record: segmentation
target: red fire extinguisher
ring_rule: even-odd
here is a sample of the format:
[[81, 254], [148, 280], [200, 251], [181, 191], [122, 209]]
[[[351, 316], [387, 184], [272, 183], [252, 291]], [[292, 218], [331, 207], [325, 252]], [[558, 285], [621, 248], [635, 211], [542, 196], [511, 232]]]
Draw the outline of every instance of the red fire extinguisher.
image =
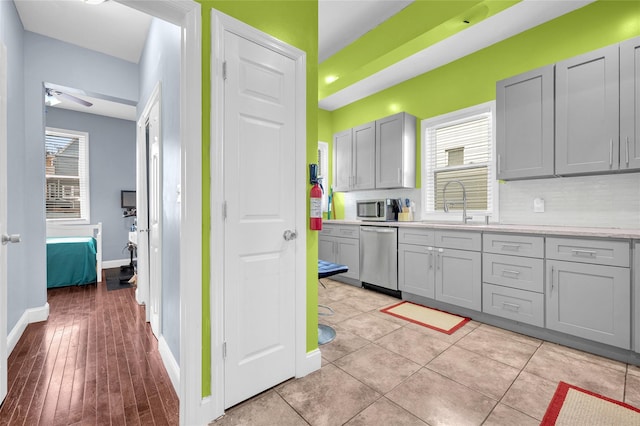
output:
[[323, 190], [321, 185], [317, 176], [317, 170], [318, 166], [315, 164], [309, 164], [310, 176], [310, 183], [312, 186], [310, 193], [310, 230], [322, 230], [322, 198]]

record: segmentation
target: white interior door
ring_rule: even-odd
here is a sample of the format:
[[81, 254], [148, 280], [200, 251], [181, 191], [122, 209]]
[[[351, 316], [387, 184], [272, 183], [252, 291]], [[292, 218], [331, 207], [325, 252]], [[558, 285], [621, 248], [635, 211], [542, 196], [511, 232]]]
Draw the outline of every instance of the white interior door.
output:
[[296, 196], [295, 185], [295, 62], [288, 57], [226, 31], [224, 37], [226, 76], [224, 96], [224, 189], [226, 210], [224, 246], [224, 273], [225, 407], [232, 406], [295, 375], [295, 254], [296, 250], [295, 217]]
[[162, 211], [162, 165], [160, 131], [160, 103], [158, 98], [151, 107], [148, 124], [149, 153], [148, 158], [148, 175], [149, 209], [148, 213], [149, 237], [149, 292], [150, 306], [148, 306], [152, 330], [156, 337], [160, 336], [161, 332], [162, 281], [161, 267]]
[[[6, 49], [4, 45], [0, 43], [0, 235], [4, 236], [7, 232], [6, 224], [7, 222], [7, 68]], [[0, 405], [5, 398], [7, 391], [7, 317], [7, 247], [4, 243], [0, 245]]]

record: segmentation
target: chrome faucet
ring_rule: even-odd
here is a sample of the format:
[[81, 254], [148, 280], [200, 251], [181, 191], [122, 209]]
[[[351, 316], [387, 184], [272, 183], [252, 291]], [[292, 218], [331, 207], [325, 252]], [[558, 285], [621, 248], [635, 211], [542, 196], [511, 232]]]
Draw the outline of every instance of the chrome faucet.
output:
[[463, 211], [463, 223], [466, 224], [468, 219], [472, 219], [472, 217], [467, 216], [467, 208], [466, 189], [464, 185], [461, 181], [457, 180], [453, 180], [446, 183], [443, 189], [443, 197], [444, 211], [449, 213], [449, 206], [456, 204], [460, 204], [460, 202], [453, 202], [447, 203], [446, 198], [446, 190], [449, 184], [456, 183], [460, 185], [462, 189], [463, 193], [462, 199]]

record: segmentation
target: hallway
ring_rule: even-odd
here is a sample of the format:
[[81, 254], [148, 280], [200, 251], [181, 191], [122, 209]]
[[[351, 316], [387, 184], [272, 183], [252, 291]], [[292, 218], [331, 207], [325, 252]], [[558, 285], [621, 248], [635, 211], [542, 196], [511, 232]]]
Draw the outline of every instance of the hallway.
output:
[[133, 288], [108, 291], [104, 280], [96, 285], [66, 287], [48, 290], [50, 313], [48, 321], [31, 324], [27, 327], [8, 360], [8, 394], [0, 410], [0, 425], [34, 425], [40, 423], [60, 425], [85, 424], [139, 424], [178, 425], [179, 402], [159, 354], [156, 340], [145, 320], [145, 308], [137, 305]]

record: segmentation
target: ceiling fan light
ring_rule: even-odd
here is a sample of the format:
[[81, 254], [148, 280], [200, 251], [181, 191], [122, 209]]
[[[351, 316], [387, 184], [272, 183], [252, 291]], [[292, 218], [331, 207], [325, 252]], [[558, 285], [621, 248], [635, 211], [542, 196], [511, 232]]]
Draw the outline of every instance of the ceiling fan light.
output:
[[61, 103], [61, 102], [59, 99], [52, 95], [48, 95], [46, 96], [45, 97], [45, 105], [50, 106], [54, 106]]

